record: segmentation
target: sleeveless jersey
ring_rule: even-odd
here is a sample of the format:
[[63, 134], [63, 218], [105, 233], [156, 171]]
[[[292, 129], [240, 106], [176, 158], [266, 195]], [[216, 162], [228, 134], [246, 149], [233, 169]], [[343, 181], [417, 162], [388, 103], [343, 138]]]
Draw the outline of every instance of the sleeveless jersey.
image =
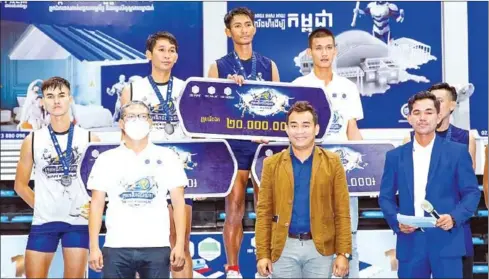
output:
[[[166, 119], [167, 115], [160, 107], [160, 102], [149, 81], [148, 77], [134, 81], [131, 85], [131, 100], [136, 100], [141, 101], [150, 107], [151, 111], [150, 114], [153, 121], [153, 127], [149, 137], [153, 141], [176, 140], [185, 139], [189, 138], [183, 133], [177, 111], [178, 104], [185, 82], [177, 78], [173, 77], [172, 99], [174, 104], [171, 108], [170, 115], [170, 123], [173, 127], [173, 133], [169, 133], [165, 131], [165, 125], [167, 125], [167, 121]], [[167, 87], [168, 83], [157, 83], [158, 88], [160, 91], [164, 100], [167, 98]]]
[[[63, 168], [51, 138], [49, 130], [46, 126], [32, 133], [33, 140], [32, 147], [34, 163], [34, 181], [35, 201], [34, 208], [33, 225], [39, 225], [50, 222], [65, 222], [74, 225], [87, 225], [88, 221], [80, 215], [83, 207], [88, 207], [89, 197], [85, 188], [82, 183], [78, 178], [77, 173], [78, 167], [81, 162], [82, 156], [90, 139], [89, 131], [75, 125], [73, 131], [72, 150], [69, 175], [72, 177], [72, 183], [68, 186], [63, 186], [60, 181], [63, 174]], [[67, 146], [68, 136], [68, 130], [64, 133], [56, 135], [61, 151], [65, 152]]]
[[[227, 78], [228, 75], [239, 74], [240, 72], [239, 66], [234, 56], [234, 52], [231, 52], [216, 61], [217, 66], [218, 70], [219, 78]], [[258, 53], [254, 52], [256, 59], [256, 76], [255, 80], [262, 81], [272, 81], [272, 61], [268, 58]], [[247, 75], [246, 79], [251, 79], [252, 69], [252, 59], [244, 60], [239, 59]]]

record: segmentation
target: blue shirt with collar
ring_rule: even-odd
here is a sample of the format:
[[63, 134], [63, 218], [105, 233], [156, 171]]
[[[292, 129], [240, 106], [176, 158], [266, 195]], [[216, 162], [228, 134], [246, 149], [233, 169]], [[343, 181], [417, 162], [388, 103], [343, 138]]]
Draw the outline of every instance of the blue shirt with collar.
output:
[[294, 154], [291, 147], [290, 152], [292, 164], [294, 180], [294, 195], [291, 221], [289, 229], [289, 232], [293, 234], [306, 233], [311, 231], [310, 224], [310, 183], [312, 172], [313, 151], [309, 157], [302, 163]]

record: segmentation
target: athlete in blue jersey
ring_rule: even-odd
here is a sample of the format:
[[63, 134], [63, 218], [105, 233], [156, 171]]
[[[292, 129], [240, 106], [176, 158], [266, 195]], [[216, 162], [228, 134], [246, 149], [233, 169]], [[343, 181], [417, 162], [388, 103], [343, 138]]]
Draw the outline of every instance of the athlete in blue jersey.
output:
[[[232, 79], [241, 85], [247, 80], [279, 81], [279, 73], [275, 63], [272, 60], [253, 51], [252, 46], [252, 41], [256, 31], [254, 23], [254, 13], [247, 8], [241, 7], [229, 11], [224, 18], [225, 28], [226, 35], [233, 40], [234, 50], [216, 61], [209, 69], [208, 77], [213, 78], [223, 78]], [[259, 143], [267, 142], [263, 140], [245, 141], [243, 140], [228, 140], [238, 162], [238, 173], [231, 192], [226, 198], [226, 207], [225, 205], [226, 216], [223, 233], [227, 259], [226, 272], [227, 278], [242, 278], [239, 269], [238, 261], [238, 256], [243, 236], [243, 230], [242, 221], [245, 209], [245, 190], [250, 173], [252, 163], [256, 149]], [[258, 192], [258, 188], [253, 180], [255, 204]]]
[[[476, 169], [476, 146], [475, 139], [470, 134], [468, 130], [462, 129], [450, 124], [450, 117], [456, 106], [457, 96], [457, 92], [455, 88], [447, 83], [442, 82], [432, 85], [428, 90], [435, 95], [440, 102], [440, 123], [439, 123], [436, 131], [436, 135], [444, 138], [449, 141], [457, 142], [468, 146], [469, 152], [472, 159], [473, 168]], [[465, 238], [466, 254], [463, 258], [463, 279], [473, 278], [474, 248], [473, 250], [472, 234], [470, 226], [470, 220], [463, 224]], [[406, 141], [412, 140], [414, 133], [412, 131], [410, 138]]]

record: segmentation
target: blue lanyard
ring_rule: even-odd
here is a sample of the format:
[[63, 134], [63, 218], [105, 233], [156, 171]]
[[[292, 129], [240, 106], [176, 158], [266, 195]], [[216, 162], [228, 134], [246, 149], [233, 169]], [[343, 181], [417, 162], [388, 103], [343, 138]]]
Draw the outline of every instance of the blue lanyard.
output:
[[166, 102], [163, 98], [163, 96], [156, 83], [151, 75], [150, 76], [149, 74], [148, 79], [155, 93], [159, 100], [161, 108], [163, 111], [167, 116], [167, 122], [170, 123], [171, 119], [171, 111], [170, 107], [173, 105], [172, 96], [173, 78], [174, 77], [170, 76], [167, 87], [167, 95]]
[[63, 172], [65, 176], [69, 175], [71, 159], [72, 151], [72, 143], [74, 131], [74, 126], [72, 122], [69, 129], [67, 146], [64, 155], [59, 145], [56, 135], [53, 130], [51, 124], [48, 125], [49, 132], [56, 151], [58, 155], [59, 160], [63, 167]]
[[252, 53], [252, 69], [250, 77], [248, 78], [247, 74], [243, 66], [239, 57], [236, 52], [236, 51], [233, 52], [235, 60], [235, 61], [239, 69], [239, 74], [243, 76], [245, 79], [256, 80], [256, 59], [255, 52]]

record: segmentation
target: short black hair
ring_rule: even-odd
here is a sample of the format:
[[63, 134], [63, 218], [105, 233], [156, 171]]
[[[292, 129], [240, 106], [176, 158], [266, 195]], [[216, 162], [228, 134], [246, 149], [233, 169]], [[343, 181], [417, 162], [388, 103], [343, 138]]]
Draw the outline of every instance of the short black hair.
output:
[[52, 77], [42, 82], [41, 89], [44, 95], [45, 90], [53, 88], [51, 89], [54, 89], [59, 88], [60, 90], [63, 86], [67, 87], [71, 92], [70, 85], [70, 83], [65, 79], [61, 77], [55, 76], [56, 77]]
[[312, 42], [314, 38], [331, 37], [333, 40], [333, 44], [335, 44], [335, 37], [332, 31], [326, 28], [318, 28], [313, 31], [312, 31], [308, 37], [308, 40], [309, 48], [312, 48]]
[[287, 113], [286, 118], [286, 122], [288, 126], [289, 122], [289, 118], [292, 113], [295, 112], [299, 113], [304, 112], [309, 112], [312, 114], [313, 118], [314, 125], [318, 124], [318, 115], [314, 107], [307, 101], [296, 101], [290, 108]]
[[234, 17], [235, 16], [240, 15], [244, 15], [249, 17], [253, 23], [254, 26], [254, 18], [255, 18], [254, 14], [249, 8], [245, 7], [238, 7], [228, 11], [224, 18], [224, 22], [227, 29], [230, 29], [231, 27], [231, 22]]
[[434, 103], [435, 108], [438, 114], [440, 111], [440, 102], [436, 97], [436, 96], [428, 91], [422, 91], [417, 93], [416, 94], [409, 98], [408, 102], [409, 114], [413, 113], [412, 112], [414, 103], [417, 101], [425, 99], [431, 99]]
[[457, 92], [455, 88], [455, 87], [452, 86], [445, 82], [441, 82], [433, 85], [428, 89], [428, 91], [439, 90], [441, 89], [446, 90], [449, 92], [453, 101], [457, 101]]
[[157, 41], [161, 39], [165, 39], [175, 46], [176, 51], [178, 54], [178, 43], [174, 35], [169, 32], [165, 31], [160, 31], [153, 34], [149, 35], [147, 40], [146, 43], [146, 50], [151, 52], [152, 53]]

